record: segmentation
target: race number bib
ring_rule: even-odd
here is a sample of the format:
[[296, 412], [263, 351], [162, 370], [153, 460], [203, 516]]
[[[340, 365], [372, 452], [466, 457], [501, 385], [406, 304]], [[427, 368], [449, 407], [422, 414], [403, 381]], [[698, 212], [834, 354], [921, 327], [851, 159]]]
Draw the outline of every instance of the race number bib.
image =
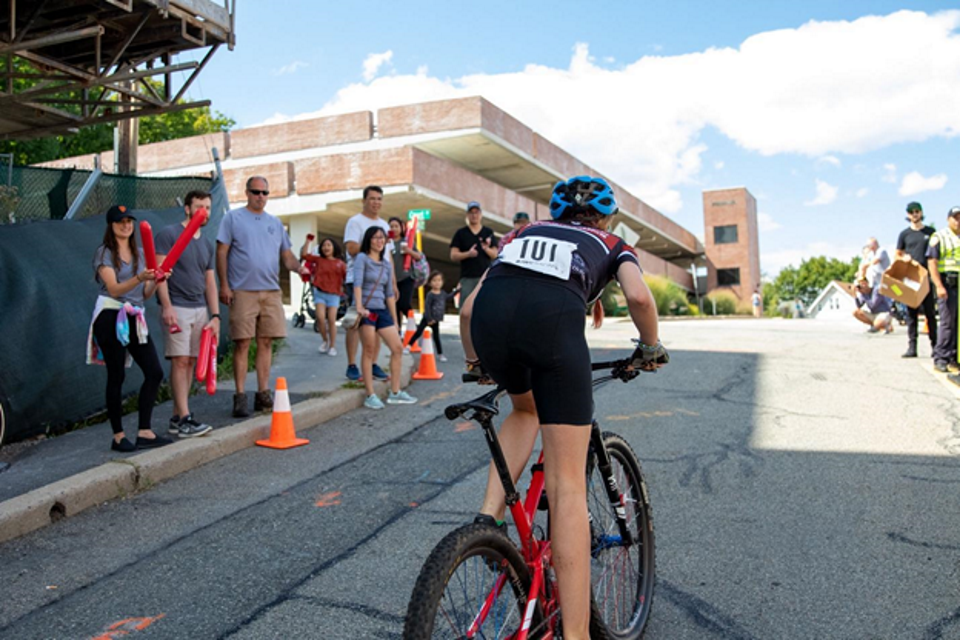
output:
[[504, 247], [499, 256], [500, 260], [512, 265], [565, 280], [569, 280], [573, 251], [578, 247], [575, 243], [548, 238], [534, 236], [516, 239]]

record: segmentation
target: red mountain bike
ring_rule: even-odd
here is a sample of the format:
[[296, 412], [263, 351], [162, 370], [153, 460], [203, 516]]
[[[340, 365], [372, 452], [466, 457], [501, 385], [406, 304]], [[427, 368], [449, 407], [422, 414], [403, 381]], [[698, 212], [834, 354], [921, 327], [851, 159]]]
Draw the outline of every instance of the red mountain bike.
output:
[[[563, 637], [556, 579], [552, 566], [549, 528], [535, 523], [536, 510], [547, 510], [542, 457], [531, 468], [531, 481], [523, 502], [511, 477], [492, 421], [505, 390], [498, 388], [474, 400], [445, 408], [446, 418], [453, 420], [465, 415], [481, 424], [504, 490], [519, 541], [519, 548], [502, 529], [482, 524], [470, 524], [452, 531], [432, 550], [417, 579], [406, 614], [403, 638], [409, 640], [444, 638], [457, 639], [550, 639]], [[655, 578], [654, 531], [649, 497], [638, 459], [626, 440], [615, 434], [602, 431], [594, 419], [587, 462], [588, 502], [591, 527], [592, 591], [590, 632], [593, 639], [640, 639], [650, 616]], [[631, 381], [640, 372], [628, 369], [629, 359], [591, 364], [593, 370], [612, 370], [594, 380], [594, 388], [611, 380]]]

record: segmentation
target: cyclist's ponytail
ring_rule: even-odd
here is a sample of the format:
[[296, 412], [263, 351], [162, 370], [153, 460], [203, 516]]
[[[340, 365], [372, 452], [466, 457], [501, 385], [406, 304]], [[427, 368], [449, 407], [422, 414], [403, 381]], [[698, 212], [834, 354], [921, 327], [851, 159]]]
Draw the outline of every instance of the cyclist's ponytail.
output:
[[602, 325], [604, 317], [604, 311], [600, 299], [598, 299], [594, 302], [592, 313], [593, 321], [593, 325], [594, 329], [599, 329]]

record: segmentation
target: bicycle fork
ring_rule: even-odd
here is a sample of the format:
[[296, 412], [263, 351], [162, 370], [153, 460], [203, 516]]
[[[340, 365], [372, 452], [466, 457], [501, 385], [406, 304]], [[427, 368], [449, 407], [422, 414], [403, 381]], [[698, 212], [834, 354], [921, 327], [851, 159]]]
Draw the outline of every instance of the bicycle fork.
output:
[[594, 554], [612, 546], [630, 546], [634, 544], [633, 536], [627, 524], [625, 497], [620, 491], [618, 483], [613, 473], [611, 459], [609, 454], [604, 445], [602, 436], [598, 422], [594, 420], [591, 426], [591, 439], [599, 470], [604, 481], [605, 489], [609, 503], [615, 514], [620, 536], [602, 534], [599, 538], [599, 544], [593, 549]]

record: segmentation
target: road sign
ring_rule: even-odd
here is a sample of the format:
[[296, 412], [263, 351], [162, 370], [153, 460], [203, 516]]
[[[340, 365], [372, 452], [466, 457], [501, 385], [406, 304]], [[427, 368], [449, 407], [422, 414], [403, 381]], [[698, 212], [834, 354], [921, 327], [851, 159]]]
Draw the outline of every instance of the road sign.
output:
[[416, 210], [408, 210], [408, 220], [411, 220], [415, 217], [422, 221], [426, 220], [430, 220], [431, 216], [431, 209], [420, 209]]

